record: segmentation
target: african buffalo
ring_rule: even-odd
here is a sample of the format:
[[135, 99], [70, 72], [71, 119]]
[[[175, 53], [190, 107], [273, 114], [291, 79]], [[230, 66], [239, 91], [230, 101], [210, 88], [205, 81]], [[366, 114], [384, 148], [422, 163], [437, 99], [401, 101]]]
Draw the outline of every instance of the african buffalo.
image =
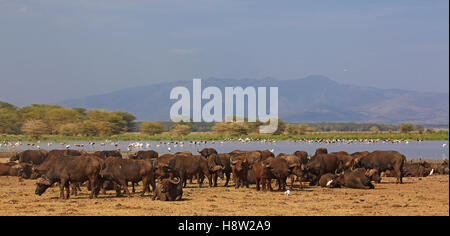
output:
[[[164, 178], [171, 177], [180, 177], [180, 178], [185, 187], [186, 185], [186, 181], [188, 177], [194, 176], [198, 175], [200, 177], [207, 176], [211, 185], [211, 177], [209, 173], [208, 166], [208, 161], [203, 157], [199, 155], [194, 155], [176, 154], [174, 155], [164, 155], [158, 158], [157, 165], [157, 175]], [[199, 177], [199, 185], [201, 188], [202, 182]]]
[[26, 150], [17, 154], [10, 158], [10, 161], [17, 161], [20, 163], [29, 163], [35, 165], [39, 165], [44, 162], [48, 155], [48, 152], [44, 150]]
[[[128, 196], [132, 196], [127, 187], [128, 180], [134, 183], [141, 181], [143, 182], [143, 190], [140, 196], [144, 196], [145, 192], [149, 190], [149, 186], [150, 184], [154, 190], [155, 184], [155, 177], [153, 164], [151, 161], [143, 160], [117, 159], [110, 157], [105, 160], [105, 168], [101, 170], [100, 174], [103, 179], [106, 180], [112, 181], [124, 188]], [[120, 195], [120, 192], [117, 192], [117, 195]]]
[[121, 155], [120, 151], [114, 150], [110, 151], [97, 151], [92, 154], [100, 158], [105, 159], [109, 157], [113, 157], [118, 159], [122, 159], [122, 153]]
[[301, 170], [303, 165], [301, 157], [300, 157], [296, 155], [283, 155], [281, 154], [276, 157], [285, 159], [288, 163], [289, 168], [292, 174], [291, 177], [291, 188], [294, 188], [295, 176], [300, 179], [300, 183], [303, 181], [304, 177], [304, 172]]
[[337, 175], [331, 173], [327, 173], [327, 174], [322, 175], [319, 181], [319, 186], [323, 187], [332, 188], [339, 188], [340, 186], [339, 182], [336, 181]]
[[373, 189], [375, 188], [371, 181], [376, 181], [379, 176], [378, 170], [375, 169], [367, 170], [363, 168], [359, 168], [354, 170], [353, 171], [349, 170], [344, 171], [344, 173], [339, 175], [336, 179], [335, 181], [340, 184], [340, 185], [348, 188], [367, 189]]
[[376, 169], [380, 173], [389, 170], [393, 171], [396, 175], [397, 179], [397, 183], [403, 183], [402, 179], [403, 175], [402, 171], [404, 164], [406, 161], [406, 157], [398, 152], [396, 151], [375, 151], [367, 155], [362, 157], [354, 162], [354, 168]]
[[129, 159], [140, 160], [152, 159], [157, 158], [159, 157], [159, 153], [155, 151], [151, 150], [146, 150], [148, 151], [138, 151], [137, 153], [128, 155], [128, 157]]
[[[273, 190], [270, 183], [272, 179], [276, 179], [279, 187], [278, 190], [286, 190], [286, 181], [287, 177], [291, 174], [291, 170], [289, 167], [288, 163], [285, 159], [281, 158], [275, 158], [271, 157], [262, 162], [262, 168], [263, 166], [262, 175], [262, 184], [267, 183], [268, 187], [271, 191]], [[255, 179], [256, 177], [256, 172], [255, 174]]]
[[312, 186], [317, 185], [319, 180], [321, 176], [327, 173], [332, 173], [334, 174], [338, 172], [343, 170], [344, 165], [342, 160], [340, 160], [339, 155], [333, 154], [319, 154], [314, 156], [304, 167], [305, 172], [312, 177], [310, 184]]
[[17, 163], [13, 162], [11, 163], [0, 163], [0, 176], [18, 176], [19, 172], [19, 166]]
[[158, 199], [162, 201], [177, 201], [181, 200], [183, 192], [182, 188], [182, 184], [180, 178], [176, 177], [174, 178], [167, 178], [157, 179], [156, 181], [155, 188], [154, 188], [152, 200]]
[[243, 187], [245, 185], [248, 189], [249, 185], [247, 178], [249, 167], [248, 162], [246, 156], [237, 156], [231, 161], [231, 165], [234, 178], [235, 182], [235, 188], [239, 188], [242, 184]]
[[[103, 165], [103, 160], [93, 155], [85, 155], [83, 156], [66, 156], [62, 157], [56, 156], [47, 158], [40, 166], [36, 168], [37, 173], [41, 175], [41, 178], [37, 181], [37, 185], [35, 193], [38, 195], [42, 195], [46, 190], [56, 182], [60, 182], [60, 197], [64, 199], [68, 199], [70, 195], [70, 190], [69, 185], [72, 183], [82, 183], [89, 180], [91, 191], [90, 198], [94, 198], [98, 193], [100, 181], [100, 171]], [[64, 188], [65, 188], [67, 192], [64, 196]]]

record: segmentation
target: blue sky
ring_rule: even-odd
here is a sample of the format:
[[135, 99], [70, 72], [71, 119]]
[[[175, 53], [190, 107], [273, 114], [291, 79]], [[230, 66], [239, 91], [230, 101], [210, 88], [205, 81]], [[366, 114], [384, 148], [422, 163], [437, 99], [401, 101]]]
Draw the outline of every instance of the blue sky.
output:
[[449, 0], [367, 1], [303, 1], [219, 0], [125, 0], [42, 0], [38, 1], [0, 0], [0, 100], [22, 105], [33, 103], [48, 103], [95, 94], [99, 94], [124, 88], [172, 80], [190, 80], [195, 77], [242, 78], [260, 79], [266, 77], [281, 79], [297, 79], [313, 74], [320, 74], [342, 83], [383, 88], [399, 88], [422, 91], [449, 92]]

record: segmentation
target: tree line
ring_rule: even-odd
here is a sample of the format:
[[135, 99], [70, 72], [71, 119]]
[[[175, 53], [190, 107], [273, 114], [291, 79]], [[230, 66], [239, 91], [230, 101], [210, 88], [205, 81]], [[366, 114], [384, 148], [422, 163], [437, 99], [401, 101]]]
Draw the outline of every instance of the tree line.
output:
[[105, 110], [95, 109], [87, 110], [83, 108], [65, 108], [61, 106], [55, 105], [34, 104], [20, 108], [4, 102], [0, 102], [0, 133], [5, 134], [25, 134], [34, 137], [38, 137], [44, 135], [83, 136], [108, 136], [128, 131], [132, 129], [135, 124], [136, 117], [129, 113], [121, 111], [111, 112]]
[[[0, 102], [0, 134], [25, 134], [35, 138], [45, 135], [78, 136], [109, 136], [129, 132], [139, 132], [146, 135], [157, 135], [166, 132], [176, 135], [186, 135], [192, 132], [206, 132], [232, 136], [255, 134], [259, 132], [259, 127], [265, 123], [259, 121], [255, 122], [248, 122], [246, 118], [241, 122], [200, 123], [186, 122], [177, 123], [169, 122], [158, 122], [154, 121], [144, 122], [136, 122], [136, 117], [129, 113], [121, 111], [112, 112], [100, 109], [68, 108], [56, 105], [35, 104], [20, 108], [8, 103]], [[431, 129], [424, 130], [424, 127], [408, 123], [398, 125], [390, 124], [362, 123], [286, 123], [279, 119], [278, 124], [278, 130], [273, 134], [278, 135], [300, 135], [310, 132], [370, 132], [374, 133], [383, 132], [399, 132], [407, 133], [412, 131], [423, 132], [435, 132]]]

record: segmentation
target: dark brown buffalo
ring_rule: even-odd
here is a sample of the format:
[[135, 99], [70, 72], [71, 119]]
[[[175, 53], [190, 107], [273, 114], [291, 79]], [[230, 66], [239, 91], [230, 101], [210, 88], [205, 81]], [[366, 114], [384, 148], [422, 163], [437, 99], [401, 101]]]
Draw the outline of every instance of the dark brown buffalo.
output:
[[315, 156], [322, 154], [328, 154], [328, 152], [327, 148], [317, 148], [315, 152], [315, 153], [314, 157]]
[[[110, 157], [105, 160], [105, 168], [101, 170], [100, 174], [103, 179], [106, 180], [112, 181], [117, 184], [124, 188], [126, 193], [131, 197], [131, 194], [127, 187], [128, 181], [135, 183], [142, 181], [143, 183], [143, 190], [140, 196], [144, 196], [146, 191], [150, 191], [149, 186], [150, 184], [154, 190], [155, 184], [155, 175], [152, 161], [144, 160], [118, 159]], [[120, 196], [120, 191], [116, 193]]]
[[180, 177], [181, 180], [184, 186], [186, 186], [186, 180], [190, 177], [195, 176], [199, 176], [199, 184], [201, 188], [202, 182], [200, 179], [204, 176], [208, 177], [210, 183], [211, 185], [211, 177], [209, 173], [208, 166], [208, 161], [203, 157], [199, 155], [176, 154], [171, 156], [170, 155], [164, 156], [166, 155], [161, 156], [158, 160], [158, 170], [157, 174], [163, 178], [172, 177]]
[[33, 170], [34, 166], [32, 164], [28, 163], [20, 163], [19, 166], [20, 166], [19, 169], [18, 176], [25, 179], [36, 179], [39, 177]]
[[351, 154], [352, 157], [356, 159], [360, 159], [360, 158], [365, 156], [369, 154], [371, 152], [365, 151], [361, 152], [356, 152]]
[[274, 153], [269, 150], [262, 150], [264, 151], [259, 151], [261, 154], [261, 160], [263, 161], [271, 157], [275, 158], [273, 157], [275, 157]]
[[319, 181], [319, 186], [323, 187], [332, 188], [339, 188], [340, 186], [340, 184], [336, 181], [337, 175], [329, 173], [322, 175]]
[[128, 155], [128, 157], [129, 159], [140, 160], [152, 159], [157, 158], [159, 157], [159, 153], [155, 151], [151, 150], [147, 150], [149, 151], [138, 151], [137, 153]]
[[235, 188], [239, 188], [242, 184], [243, 187], [245, 185], [248, 189], [249, 185], [249, 184], [247, 180], [247, 177], [249, 169], [249, 165], [246, 156], [236, 156], [231, 162], [231, 166], [235, 182]]
[[217, 180], [219, 176], [222, 180], [223, 179], [225, 174], [226, 180], [224, 186], [228, 186], [228, 185], [232, 171], [232, 169], [230, 159], [230, 155], [226, 153], [224, 154], [213, 154], [209, 156], [208, 155], [207, 161], [208, 159], [208, 167], [214, 187], [218, 186], [217, 185]]
[[439, 163], [433, 163], [431, 164], [431, 168], [434, 169], [434, 173], [445, 175], [448, 175], [449, 173], [449, 164], [448, 159], [446, 159]]
[[283, 155], [281, 154], [276, 157], [278, 158], [282, 158], [286, 160], [288, 164], [290, 170], [292, 174], [291, 177], [291, 190], [294, 186], [295, 181], [295, 177], [299, 178], [301, 184], [304, 178], [304, 174], [302, 170], [302, 165], [303, 165], [301, 157], [300, 157], [296, 155]]
[[223, 180], [224, 174], [226, 177], [226, 181], [224, 186], [228, 186], [228, 185], [232, 171], [230, 160], [231, 155], [227, 153], [223, 154], [218, 154], [218, 153], [215, 149], [211, 148], [206, 148], [198, 152], [202, 155], [202, 156], [208, 160], [208, 168], [210, 172], [213, 185], [215, 188], [217, 185], [217, 180], [220, 176]]
[[[47, 158], [36, 170], [42, 177], [37, 181], [37, 185], [35, 193], [38, 195], [42, 195], [46, 190], [56, 182], [60, 182], [60, 197], [64, 199], [68, 199], [70, 195], [70, 189], [69, 187], [71, 183], [82, 183], [89, 180], [91, 191], [90, 198], [94, 198], [98, 193], [100, 181], [100, 171], [104, 163], [100, 158], [92, 155], [86, 155], [84, 156], [66, 156], [60, 157], [56, 156]], [[66, 195], [64, 195], [64, 189], [66, 189]]]
[[339, 159], [339, 155], [333, 154], [320, 154], [314, 156], [304, 167], [304, 171], [312, 178], [310, 184], [312, 186], [317, 185], [319, 180], [322, 175], [329, 173], [335, 174], [343, 169], [343, 162]]
[[375, 151], [367, 155], [354, 162], [354, 168], [376, 169], [379, 173], [384, 172], [387, 170], [393, 171], [396, 175], [397, 179], [397, 183], [403, 183], [402, 179], [403, 175], [402, 171], [404, 164], [406, 161], [406, 157], [398, 152], [396, 151]]
[[17, 154], [10, 158], [10, 161], [17, 161], [20, 163], [29, 163], [35, 165], [39, 165], [44, 162], [48, 155], [48, 152], [44, 150], [26, 150]]
[[301, 162], [303, 165], [307, 164], [308, 160], [309, 161], [308, 157], [308, 153], [305, 151], [297, 151], [293, 154], [298, 157], [299, 157]]
[[157, 179], [156, 181], [155, 188], [154, 188], [152, 200], [158, 199], [162, 201], [177, 201], [181, 200], [183, 192], [182, 188], [182, 184], [180, 178], [176, 177], [174, 178], [167, 178]]
[[422, 162], [414, 163], [405, 163], [403, 170], [403, 176], [406, 177], [425, 177], [429, 175], [432, 169], [431, 164], [430, 164], [425, 161], [420, 161]]
[[19, 172], [19, 166], [17, 163], [13, 162], [11, 163], [0, 163], [0, 176], [18, 176]]
[[80, 151], [76, 150], [65, 149], [67, 150], [52, 150], [48, 152], [48, 157], [54, 157], [71, 156], [77, 156], [86, 155], [88, 154], [84, 151]]
[[291, 174], [291, 170], [289, 167], [288, 163], [285, 159], [281, 158], [275, 158], [271, 157], [262, 162], [263, 168], [262, 177], [263, 179], [262, 184], [267, 183], [268, 187], [271, 191], [273, 190], [270, 183], [272, 179], [276, 179], [278, 183], [278, 190], [286, 190], [286, 181], [287, 177]]
[[94, 152], [93, 156], [94, 155], [100, 158], [105, 159], [109, 157], [113, 157], [118, 159], [122, 159], [122, 153], [121, 155], [120, 151], [115, 150], [111, 150], [109, 151], [98, 151]]
[[[230, 154], [230, 160], [233, 161], [235, 157], [244, 156], [245, 156], [248, 162], [250, 168], [252, 168], [252, 165], [258, 161], [259, 161], [263, 160], [262, 153], [262, 151], [244, 151], [236, 150], [228, 154]], [[266, 156], [266, 157], [271, 155], [267, 152], [266, 151], [264, 155]]]
[[351, 170], [347, 170], [342, 174], [337, 177], [335, 181], [340, 184], [340, 185], [348, 188], [365, 189], [373, 189], [375, 188], [371, 181], [376, 181], [379, 176], [377, 169], [367, 170], [363, 168], [359, 168], [352, 171]]

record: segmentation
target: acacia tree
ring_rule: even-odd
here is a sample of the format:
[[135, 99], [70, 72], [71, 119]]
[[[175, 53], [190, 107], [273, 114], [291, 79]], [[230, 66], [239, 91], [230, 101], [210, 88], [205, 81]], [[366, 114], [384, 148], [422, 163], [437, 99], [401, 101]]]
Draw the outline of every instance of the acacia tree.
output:
[[163, 128], [163, 124], [160, 122], [142, 122], [140, 126], [140, 132], [149, 135], [153, 135], [162, 133], [164, 129]]
[[23, 133], [24, 133], [31, 136], [33, 138], [38, 138], [45, 134], [48, 134], [50, 130], [49, 129], [47, 125], [41, 120], [29, 120], [25, 121], [21, 128]]
[[408, 133], [414, 130], [415, 128], [415, 126], [411, 123], [402, 123], [404, 124], [400, 124], [400, 131], [403, 133]]

